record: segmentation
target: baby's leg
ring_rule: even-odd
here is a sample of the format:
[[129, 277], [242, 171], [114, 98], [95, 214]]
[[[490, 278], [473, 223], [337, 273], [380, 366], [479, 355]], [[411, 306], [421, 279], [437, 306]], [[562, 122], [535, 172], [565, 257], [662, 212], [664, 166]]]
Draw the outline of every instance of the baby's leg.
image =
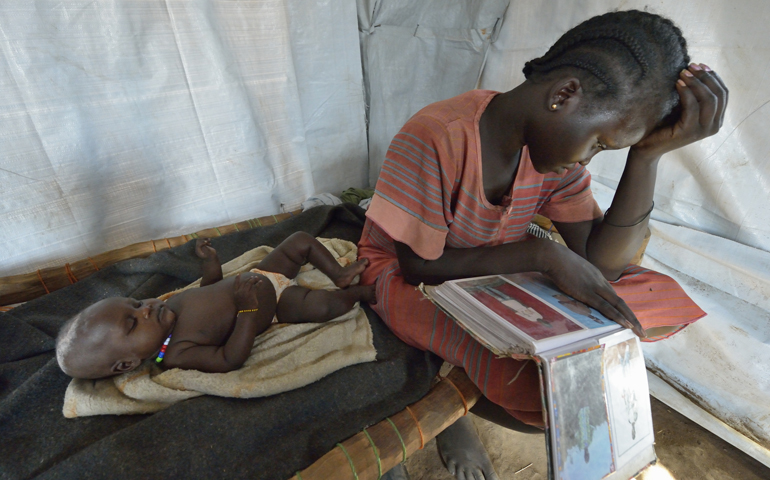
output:
[[340, 288], [348, 287], [356, 275], [362, 273], [368, 263], [367, 259], [358, 261], [346, 267], [342, 267], [327, 249], [317, 240], [312, 236], [304, 232], [295, 232], [280, 244], [266, 257], [260, 263], [257, 267], [262, 270], [280, 273], [289, 278], [293, 278], [297, 276], [301, 266], [308, 262], [325, 274]]
[[302, 323], [306, 322], [319, 323], [330, 320], [346, 313], [351, 310], [356, 302], [361, 301], [375, 304], [375, 285], [364, 286], [356, 285], [345, 289], [335, 290], [312, 290], [297, 286], [288, 287], [282, 294], [277, 307], [277, 319], [283, 323]]

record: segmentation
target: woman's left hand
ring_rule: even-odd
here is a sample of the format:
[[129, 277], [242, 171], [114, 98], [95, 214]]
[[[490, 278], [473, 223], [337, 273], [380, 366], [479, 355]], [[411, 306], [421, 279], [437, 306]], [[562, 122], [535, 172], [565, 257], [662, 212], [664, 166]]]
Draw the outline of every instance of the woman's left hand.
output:
[[666, 153], [717, 133], [722, 125], [729, 94], [728, 90], [719, 76], [706, 65], [694, 63], [680, 73], [680, 78], [677, 82], [676, 87], [680, 97], [682, 113], [675, 124], [656, 129], [631, 148], [635, 154], [648, 158], [657, 158]]

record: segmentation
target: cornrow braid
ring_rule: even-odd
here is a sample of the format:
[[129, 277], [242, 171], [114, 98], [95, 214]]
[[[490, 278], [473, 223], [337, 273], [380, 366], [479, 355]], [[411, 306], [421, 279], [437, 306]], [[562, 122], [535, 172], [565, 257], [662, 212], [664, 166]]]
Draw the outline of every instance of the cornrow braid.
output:
[[[560, 67], [567, 67], [572, 66], [589, 72], [606, 86], [608, 92], [612, 92], [616, 87], [605, 71], [596, 65], [585, 61], [577, 60], [571, 61], [567, 60], [557, 65]], [[531, 65], [531, 71], [549, 71], [553, 68], [550, 68], [538, 65]]]
[[690, 62], [690, 58], [687, 51], [687, 42], [682, 33], [680, 29], [669, 19], [665, 17], [658, 16], [659, 21], [661, 25], [671, 30], [671, 31], [678, 41], [680, 50], [683, 56], [682, 68], [678, 69], [680, 70], [686, 67]]
[[536, 81], [551, 72], [566, 68], [574, 69], [574, 74], [579, 77], [587, 95], [600, 99], [631, 100], [640, 104], [661, 106], [659, 113], [665, 116], [673, 110], [679, 100], [675, 87], [679, 72], [689, 64], [690, 59], [687, 53], [687, 43], [680, 30], [671, 20], [655, 14], [634, 10], [607, 13], [588, 19], [565, 33], [542, 57], [531, 60], [524, 65], [523, 73], [528, 80]]
[[567, 38], [567, 34], [561, 37], [548, 51], [544, 56], [526, 63], [524, 69], [525, 76], [528, 75], [527, 69], [531, 70], [536, 66], [543, 67], [567, 51], [578, 46], [580, 44], [592, 41], [609, 40], [618, 42], [630, 52], [642, 70], [642, 76], [646, 75], [649, 68], [648, 62], [644, 51], [633, 36], [626, 32], [617, 28], [610, 27], [592, 31], [576, 33], [572, 38]]

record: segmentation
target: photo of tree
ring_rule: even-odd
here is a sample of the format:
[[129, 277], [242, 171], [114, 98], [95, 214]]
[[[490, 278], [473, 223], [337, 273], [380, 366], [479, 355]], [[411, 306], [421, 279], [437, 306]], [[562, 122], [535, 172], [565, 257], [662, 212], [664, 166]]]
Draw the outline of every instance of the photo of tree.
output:
[[607, 347], [604, 354], [604, 364], [607, 389], [608, 405], [613, 421], [613, 443], [617, 451], [618, 457], [621, 458], [649, 435], [652, 434], [652, 422], [650, 411], [645, 364], [639, 343], [634, 337], [623, 342]]

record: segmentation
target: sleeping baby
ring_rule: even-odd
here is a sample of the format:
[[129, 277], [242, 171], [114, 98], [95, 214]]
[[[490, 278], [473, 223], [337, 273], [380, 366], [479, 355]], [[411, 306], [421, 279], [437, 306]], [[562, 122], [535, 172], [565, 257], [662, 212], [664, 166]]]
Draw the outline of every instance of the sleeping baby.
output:
[[[359, 301], [375, 303], [375, 286], [350, 285], [354, 278], [364, 270], [368, 262], [363, 259], [343, 268], [324, 246], [309, 234], [297, 232], [280, 244], [251, 271], [224, 279], [217, 254], [208, 239], [198, 239], [195, 248], [196, 254], [203, 259], [203, 272], [200, 288], [185, 290], [163, 301], [158, 299], [107, 298], [85, 309], [64, 324], [56, 340], [57, 361], [64, 372], [74, 378], [94, 379], [120, 374], [135, 369], [147, 358], [155, 357], [160, 367], [192, 369], [208, 372], [225, 372], [240, 369], [249, 355], [255, 337], [266, 330], [271, 323], [325, 322], [346, 313]], [[340, 290], [312, 290], [297, 285], [295, 278], [303, 264], [308, 262], [330, 278]]]

